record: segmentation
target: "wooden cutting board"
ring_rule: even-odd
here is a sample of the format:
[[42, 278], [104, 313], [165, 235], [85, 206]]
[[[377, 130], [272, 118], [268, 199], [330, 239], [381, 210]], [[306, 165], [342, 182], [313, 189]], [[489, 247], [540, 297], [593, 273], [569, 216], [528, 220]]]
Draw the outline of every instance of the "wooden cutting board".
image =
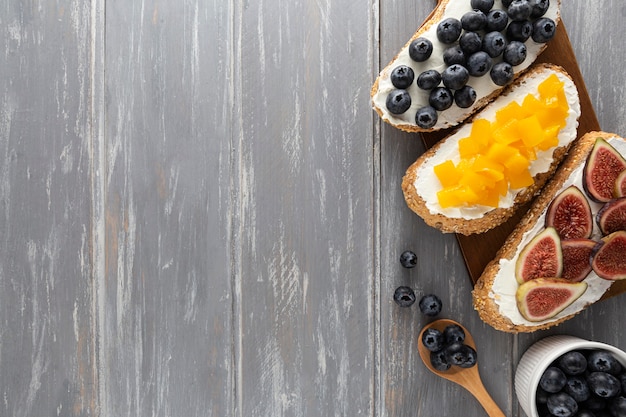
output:
[[[535, 63], [552, 63], [562, 66], [570, 75], [578, 87], [582, 113], [579, 122], [578, 137], [583, 136], [586, 132], [601, 130], [572, 47], [565, 27], [562, 20], [557, 28], [557, 32], [555, 36], [550, 42], [545, 50], [537, 59]], [[471, 279], [475, 284], [482, 273], [487, 263], [491, 261], [510, 233], [529, 207], [530, 203], [523, 207], [507, 222], [502, 225], [483, 234], [466, 236], [457, 234], [457, 238]], [[449, 134], [452, 129], [441, 131], [421, 134], [422, 139], [426, 146], [430, 147]], [[612, 296], [626, 291], [626, 280], [616, 282], [607, 293], [604, 298]]]

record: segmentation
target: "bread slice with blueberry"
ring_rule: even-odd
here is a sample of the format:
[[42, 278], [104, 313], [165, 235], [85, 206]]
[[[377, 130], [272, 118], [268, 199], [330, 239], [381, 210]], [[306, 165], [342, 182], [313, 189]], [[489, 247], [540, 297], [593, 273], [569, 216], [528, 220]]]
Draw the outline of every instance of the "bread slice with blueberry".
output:
[[402, 130], [410, 132], [428, 132], [457, 126], [496, 97], [516, 77], [529, 68], [555, 34], [557, 25], [560, 21], [560, 0], [440, 0], [436, 8], [395, 56], [379, 74], [371, 90], [371, 100], [374, 109], [384, 121]]

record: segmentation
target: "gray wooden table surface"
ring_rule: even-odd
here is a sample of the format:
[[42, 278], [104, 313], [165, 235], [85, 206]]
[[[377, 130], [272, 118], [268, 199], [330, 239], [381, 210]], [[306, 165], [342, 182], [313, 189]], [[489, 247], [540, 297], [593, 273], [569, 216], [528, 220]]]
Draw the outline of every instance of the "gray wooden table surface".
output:
[[[391, 298], [399, 284], [440, 295], [445, 305], [441, 316], [459, 320], [471, 330], [479, 344], [480, 371], [488, 389], [507, 416], [522, 416], [512, 385], [517, 360], [531, 342], [552, 333], [569, 333], [626, 347], [626, 333], [616, 330], [624, 314], [624, 296], [604, 301], [556, 329], [519, 337], [498, 332], [480, 322], [470, 303], [471, 285], [455, 238], [430, 229], [406, 207], [399, 186], [404, 170], [424, 150], [418, 137], [381, 124], [368, 102], [372, 81], [435, 6], [435, 0], [54, 0], [4, 0], [0, 6], [0, 405], [0, 417], [73, 416], [483, 416], [482, 408], [466, 391], [429, 373], [419, 361], [415, 338], [426, 321], [417, 308], [399, 309]], [[623, 0], [563, 0], [562, 14], [602, 128], [626, 136], [626, 51], [621, 34], [626, 11]], [[418, 268], [402, 269], [397, 256], [408, 248], [419, 254]]]

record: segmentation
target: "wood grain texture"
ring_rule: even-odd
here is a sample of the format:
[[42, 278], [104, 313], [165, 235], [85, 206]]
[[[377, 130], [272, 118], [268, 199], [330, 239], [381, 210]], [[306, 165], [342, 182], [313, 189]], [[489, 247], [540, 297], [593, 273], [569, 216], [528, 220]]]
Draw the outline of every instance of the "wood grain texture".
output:
[[[512, 387], [516, 361], [531, 342], [552, 333], [569, 333], [626, 347], [626, 337], [611, 324], [623, 314], [623, 296], [601, 302], [556, 329], [525, 335], [502, 334], [483, 324], [471, 307], [471, 283], [456, 239], [428, 227], [407, 208], [400, 189], [401, 175], [424, 149], [419, 138], [382, 124], [369, 105], [369, 89], [377, 74], [434, 8], [436, 1], [235, 0], [89, 0], [7, 0], [0, 5], [0, 362], [0, 416], [376, 416], [485, 415], [480, 405], [463, 389], [433, 375], [421, 364], [416, 347], [418, 333], [428, 321], [415, 306], [403, 310], [391, 300], [396, 286], [409, 284], [418, 294], [437, 293], [444, 301], [443, 317], [455, 319], [471, 330], [478, 346], [480, 369], [486, 388], [507, 416], [523, 416]], [[626, 135], [625, 72], [616, 70], [626, 59], [617, 38], [602, 35], [602, 27], [620, 27], [626, 12], [620, 0], [607, 0], [596, 10], [583, 0], [567, 0], [563, 6], [563, 18], [602, 129]], [[407, 248], [419, 253], [419, 265], [410, 271], [401, 267], [397, 257]]]

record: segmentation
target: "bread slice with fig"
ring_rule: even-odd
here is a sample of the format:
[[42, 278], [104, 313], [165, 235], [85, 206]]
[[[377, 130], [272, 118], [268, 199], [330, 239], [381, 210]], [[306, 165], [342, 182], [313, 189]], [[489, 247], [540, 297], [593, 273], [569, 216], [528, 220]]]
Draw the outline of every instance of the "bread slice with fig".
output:
[[[626, 204], [617, 187], [619, 176], [626, 172], [626, 140], [615, 134], [604, 132], [589, 132], [576, 141], [563, 163], [549, 181], [476, 282], [472, 294], [474, 307], [483, 321], [498, 330], [514, 333], [546, 329], [564, 322], [602, 298], [614, 282], [626, 278]], [[600, 227], [608, 223], [618, 226], [612, 229]], [[613, 212], [610, 208], [617, 205], [618, 209]]]
[[429, 225], [447, 233], [456, 233], [467, 235], [485, 232], [505, 222], [522, 206], [531, 200], [553, 174], [577, 136], [578, 119], [581, 112], [578, 91], [573, 81], [563, 68], [550, 64], [538, 64], [525, 73], [503, 91], [501, 95], [479, 112], [467, 123], [423, 153], [407, 170], [403, 178], [402, 187], [407, 205]]
[[384, 121], [402, 130], [410, 132], [426, 132], [449, 128], [458, 125], [497, 96], [514, 78], [530, 67], [556, 33], [556, 28], [560, 20], [560, 10], [561, 0], [539, 0], [530, 2], [516, 2], [464, 0], [439, 0], [438, 5], [397, 54], [381, 71], [371, 89], [371, 101], [374, 109]]

